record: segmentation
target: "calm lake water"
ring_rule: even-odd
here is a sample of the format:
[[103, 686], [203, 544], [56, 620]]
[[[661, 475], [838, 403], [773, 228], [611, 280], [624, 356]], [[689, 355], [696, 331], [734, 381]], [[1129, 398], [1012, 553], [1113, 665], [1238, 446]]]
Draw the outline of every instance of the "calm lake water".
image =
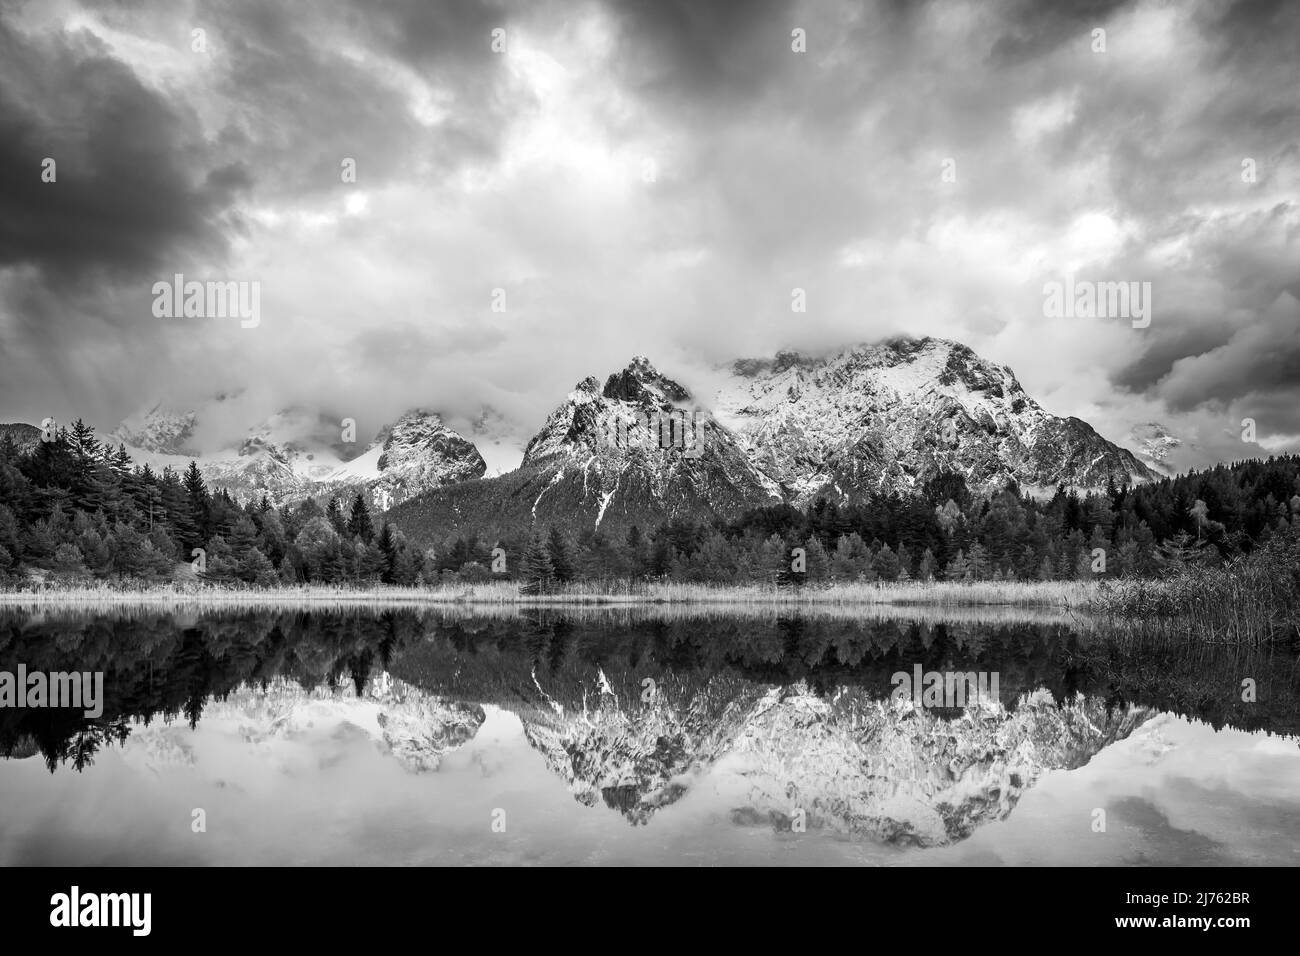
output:
[[[1201, 644], [1158, 633], [1121, 633], [1044, 616], [1028, 620], [867, 613], [511, 610], [488, 613], [286, 610], [197, 613], [0, 613], [0, 672], [103, 672], [103, 714], [93, 720], [72, 709], [0, 707], [0, 864], [796, 864], [899, 865], [1298, 864], [1300, 853], [1300, 665], [1287, 653]], [[968, 673], [987, 680], [980, 700], [896, 700], [897, 675]]]

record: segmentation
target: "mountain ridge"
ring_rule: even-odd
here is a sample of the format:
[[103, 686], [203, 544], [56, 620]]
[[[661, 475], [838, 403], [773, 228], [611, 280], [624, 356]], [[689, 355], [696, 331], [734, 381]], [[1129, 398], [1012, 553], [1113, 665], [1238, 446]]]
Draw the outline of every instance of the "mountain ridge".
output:
[[640, 355], [601, 382], [593, 375], [582, 380], [551, 413], [527, 445], [520, 468], [503, 476], [442, 487], [396, 507], [391, 515], [403, 530], [425, 540], [470, 533], [497, 535], [536, 525], [558, 524], [617, 533], [635, 525], [646, 529], [676, 517], [732, 519], [755, 507], [782, 503], [801, 507], [820, 497], [855, 502], [874, 492], [914, 492], [939, 475], [958, 474], [975, 490], [996, 490], [1013, 482], [1026, 491], [1051, 494], [1059, 485], [1087, 489], [1155, 480], [1158, 474], [1078, 418], [1052, 416], [1024, 391], [1010, 368], [985, 361], [963, 344], [935, 338], [900, 338], [819, 357], [783, 350], [770, 359], [738, 359], [706, 409], [688, 390]]

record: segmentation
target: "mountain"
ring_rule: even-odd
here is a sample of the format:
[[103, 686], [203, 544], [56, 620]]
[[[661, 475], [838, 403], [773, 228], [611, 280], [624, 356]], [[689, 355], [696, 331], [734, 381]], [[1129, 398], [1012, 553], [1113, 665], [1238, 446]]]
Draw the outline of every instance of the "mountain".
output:
[[472, 443], [445, 426], [437, 414], [418, 409], [406, 413], [393, 424], [382, 429], [375, 442], [382, 440], [375, 463], [378, 475], [373, 484], [385, 490], [395, 502], [430, 488], [481, 477], [486, 469], [485, 461]]
[[1170, 461], [1171, 455], [1183, 446], [1183, 441], [1170, 433], [1162, 424], [1152, 422], [1135, 425], [1130, 431], [1131, 442], [1138, 448], [1137, 454], [1139, 458], [1162, 475], [1173, 475], [1176, 470]]
[[875, 491], [913, 492], [937, 475], [956, 472], [975, 490], [998, 489], [1013, 480], [1029, 493], [1050, 494], [1061, 484], [1084, 489], [1141, 482], [1160, 477], [1128, 451], [1111, 444], [1081, 419], [1053, 417], [1024, 391], [1009, 368], [987, 362], [959, 343], [925, 337], [857, 347], [825, 358], [784, 351], [772, 359], [739, 360], [725, 370], [713, 395], [711, 412], [698, 406], [690, 392], [640, 356], [604, 381], [589, 376], [552, 413], [527, 445], [520, 468], [501, 477], [440, 487], [395, 509], [392, 517], [414, 540], [431, 541], [475, 531], [493, 538], [538, 524], [621, 533], [633, 524], [648, 529], [674, 517], [732, 518], [755, 506], [789, 503], [799, 507], [820, 496], [851, 500]]
[[647, 529], [675, 516], [731, 518], [758, 504], [777, 504], [783, 500], [778, 486], [752, 463], [733, 435], [696, 409], [686, 388], [659, 373], [646, 357], [636, 357], [625, 369], [609, 376], [603, 386], [592, 376], [580, 382], [528, 443], [519, 469], [500, 477], [448, 486], [397, 507], [391, 516], [407, 533], [425, 541], [451, 533], [507, 534], [534, 524], [595, 528], [617, 534], [634, 525]]
[[960, 343], [935, 338], [901, 339], [850, 349], [825, 358], [784, 351], [772, 359], [737, 361], [714, 396], [715, 416], [734, 432], [752, 461], [779, 484], [791, 503], [800, 506], [818, 497], [853, 498], [869, 491], [912, 491], [941, 472], [961, 474], [973, 489], [1003, 488], [1012, 479], [1028, 492], [1050, 493], [1060, 484], [1089, 489], [1159, 478], [1129, 452], [1109, 442], [1081, 419], [1053, 417], [1023, 390], [1011, 369], [988, 362]]
[[267, 494], [277, 503], [296, 502], [312, 495], [350, 497], [359, 492], [373, 495], [376, 505], [398, 501], [446, 483], [482, 476], [486, 466], [473, 444], [445, 425], [438, 414], [419, 409], [406, 412], [394, 423], [384, 426], [369, 443], [360, 444], [342, 422], [317, 410], [294, 407], [286, 408], [240, 433], [225, 424], [238, 414], [223, 394], [202, 410], [175, 410], [160, 403], [122, 423], [108, 435], [110, 441], [124, 443], [134, 459], [159, 470], [168, 465], [182, 472], [192, 458], [197, 461], [209, 486], [242, 499]]
[[166, 407], [160, 401], [148, 409], [127, 418], [108, 434], [106, 440], [126, 445], [130, 448], [155, 454], [197, 457], [200, 453], [191, 441], [197, 422], [196, 411], [180, 411]]
[[[221, 699], [204, 703], [202, 731], [226, 735], [231, 745], [266, 752], [275, 740], [316, 738], [325, 746], [337, 747], [355, 737], [367, 737], [380, 752], [395, 760], [411, 773], [436, 772], [444, 756], [471, 740], [486, 718], [481, 706], [430, 695], [381, 671], [357, 688], [336, 689], [324, 685], [306, 690], [296, 681], [281, 676], [259, 685], [243, 684]], [[172, 766], [195, 766], [193, 731], [187, 726], [161, 720], [133, 725], [130, 745], [125, 751], [129, 762], [139, 764], [153, 771]]]
[[650, 704], [610, 687], [602, 674], [580, 711], [559, 706], [518, 709], [528, 740], [581, 804], [613, 808], [634, 825], [642, 825], [702, 782], [733, 800], [732, 820], [790, 830], [795, 810], [804, 810], [806, 826], [888, 843], [933, 846], [964, 840], [980, 826], [1007, 818], [1023, 794], [1047, 771], [1081, 767], [1105, 747], [1125, 738], [1156, 714], [1153, 709], [1131, 705], [1113, 706], [1101, 697], [1083, 695], [1058, 703], [1046, 689], [1021, 695], [1010, 709], [993, 700], [965, 708], [959, 717], [944, 717], [906, 702], [873, 699], [860, 689], [840, 688], [826, 697], [812, 692], [803, 682], [765, 687], [718, 675], [703, 686], [658, 693]]

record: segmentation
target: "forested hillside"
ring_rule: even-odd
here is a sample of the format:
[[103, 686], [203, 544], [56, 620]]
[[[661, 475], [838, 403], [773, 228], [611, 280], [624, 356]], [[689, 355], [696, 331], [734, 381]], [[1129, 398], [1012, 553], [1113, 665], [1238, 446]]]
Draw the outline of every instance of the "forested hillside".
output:
[[939, 476], [918, 495], [880, 494], [846, 507], [820, 499], [799, 510], [786, 505], [752, 510], [729, 522], [676, 521], [611, 537], [591, 530], [575, 536], [563, 525], [519, 527], [510, 534], [426, 541], [372, 515], [366, 498], [275, 508], [267, 498], [238, 502], [225, 492], [210, 493], [198, 468], [157, 473], [97, 439], [93, 429], [79, 421], [47, 441], [17, 443], [12, 435], [0, 436], [0, 577], [12, 586], [25, 580], [158, 582], [178, 577], [266, 585], [319, 581], [418, 584], [509, 576], [539, 587], [574, 581], [653, 578], [726, 584], [796, 579], [802, 582], [927, 579], [1024, 580], [1152, 576], [1171, 566], [1211, 566], [1250, 551], [1300, 516], [1300, 458], [1292, 456], [1239, 462], [1131, 488], [1115, 487], [1082, 497], [1062, 489], [1050, 500], [1035, 500], [1011, 486], [993, 496], [974, 496], [958, 476]]

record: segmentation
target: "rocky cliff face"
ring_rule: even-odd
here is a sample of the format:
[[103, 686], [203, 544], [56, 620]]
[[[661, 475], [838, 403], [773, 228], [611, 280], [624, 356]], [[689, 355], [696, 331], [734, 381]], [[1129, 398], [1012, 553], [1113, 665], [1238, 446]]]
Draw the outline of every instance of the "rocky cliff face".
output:
[[559, 524], [574, 530], [595, 529], [619, 535], [635, 524], [647, 530], [674, 516], [730, 518], [755, 505], [781, 502], [778, 486], [752, 464], [733, 436], [694, 405], [686, 389], [659, 373], [644, 356], [636, 358], [622, 371], [610, 375], [603, 386], [592, 376], [579, 383], [527, 444], [519, 470], [501, 477], [441, 490], [394, 512], [399, 525], [418, 538], [436, 538], [453, 533], [505, 534], [533, 526]]
[[1149, 480], [1157, 476], [1129, 452], [1109, 443], [1082, 420], [1052, 416], [1026, 394], [1009, 368], [984, 361], [963, 344], [937, 339], [899, 339], [819, 358], [786, 352], [770, 360], [738, 361], [712, 401], [716, 415], [735, 433], [752, 461], [774, 479], [796, 506], [820, 496], [851, 499], [870, 490], [915, 490], [939, 472], [962, 474], [973, 488], [1000, 488], [1013, 479], [1027, 490], [1053, 490], [1059, 484], [1094, 488]]
[[445, 425], [439, 415], [423, 410], [415, 410], [405, 414], [392, 425], [381, 432], [381, 452], [376, 463], [379, 475], [374, 484], [389, 493], [393, 500], [401, 500], [412, 495], [447, 484], [481, 477], [487, 469], [484, 460], [473, 444]]
[[689, 392], [658, 372], [645, 357], [637, 357], [623, 370], [610, 376], [602, 388], [594, 377], [582, 381], [527, 445], [522, 468], [535, 469], [548, 480], [546, 489], [535, 502], [529, 513], [572, 519], [613, 530], [636, 523], [646, 526], [676, 514], [729, 517], [757, 503], [777, 503], [780, 499], [778, 488], [748, 460], [733, 436], [692, 403]]

